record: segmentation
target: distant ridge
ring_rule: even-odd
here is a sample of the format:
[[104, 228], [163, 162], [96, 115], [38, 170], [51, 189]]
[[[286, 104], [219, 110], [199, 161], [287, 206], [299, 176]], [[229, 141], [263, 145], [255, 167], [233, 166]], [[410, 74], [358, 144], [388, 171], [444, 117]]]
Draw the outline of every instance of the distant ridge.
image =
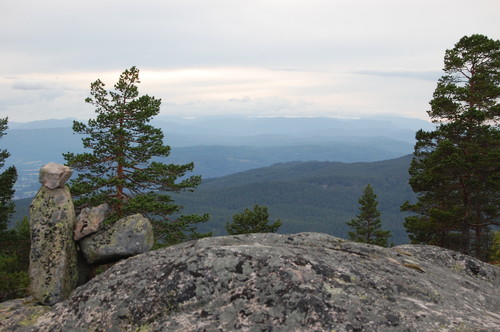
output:
[[[313, 118], [283, 118], [209, 117], [194, 119], [168, 118], [160, 116], [154, 121], [154, 125], [163, 129], [165, 136], [165, 143], [172, 147], [172, 153], [165, 163], [185, 163], [193, 161], [195, 165], [195, 173], [207, 178], [218, 177], [251, 169], [268, 166], [279, 162], [316, 160], [321, 161], [339, 161], [348, 162], [386, 160], [411, 153], [413, 149], [415, 131], [420, 128], [432, 125], [424, 120], [389, 117], [365, 119]], [[21, 123], [9, 123], [10, 128], [0, 142], [2, 148], [6, 148], [12, 155], [6, 162], [16, 165], [19, 175], [18, 181], [15, 186], [16, 198], [33, 197], [38, 187], [37, 174], [39, 168], [49, 162], [63, 162], [62, 153], [69, 152], [82, 152], [81, 136], [74, 134], [71, 128], [73, 119], [69, 119], [49, 120]]]
[[9, 129], [38, 129], [59, 128], [72, 127], [73, 122], [77, 118], [68, 118], [64, 119], [54, 119], [42, 120], [27, 122], [9, 122]]

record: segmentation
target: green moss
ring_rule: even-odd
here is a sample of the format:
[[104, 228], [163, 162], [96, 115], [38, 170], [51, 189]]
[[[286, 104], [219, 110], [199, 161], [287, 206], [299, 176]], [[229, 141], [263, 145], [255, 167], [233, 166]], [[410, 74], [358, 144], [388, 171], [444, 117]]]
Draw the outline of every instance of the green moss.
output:
[[150, 325], [145, 325], [141, 326], [135, 329], [134, 332], [149, 332], [151, 330], [149, 326]]
[[12, 326], [30, 327], [36, 324], [39, 317], [40, 317], [47, 313], [51, 308], [47, 306], [43, 306], [36, 303], [34, 299], [30, 297], [26, 298], [9, 301], [0, 304], [0, 321], [5, 322], [7, 327]]
[[33, 307], [33, 312], [30, 313], [26, 318], [19, 322], [19, 325], [24, 326], [26, 327], [35, 325], [39, 317], [43, 316], [43, 315], [49, 311], [50, 307], [42, 306], [38, 306], [37, 308]]

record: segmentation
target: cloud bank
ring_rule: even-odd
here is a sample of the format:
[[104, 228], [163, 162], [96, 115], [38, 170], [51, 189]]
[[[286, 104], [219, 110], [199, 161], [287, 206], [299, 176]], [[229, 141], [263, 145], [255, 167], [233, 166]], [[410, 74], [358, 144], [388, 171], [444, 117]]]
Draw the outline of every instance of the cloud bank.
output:
[[3, 2], [0, 12], [0, 39], [2, 43], [0, 78], [0, 116], [16, 121], [71, 117], [86, 118], [93, 116], [93, 110], [83, 102], [89, 91], [90, 83], [99, 78], [112, 87], [123, 70], [134, 65], [141, 69], [141, 93], [153, 95], [164, 100], [162, 113], [186, 116], [206, 114], [295, 115], [358, 116], [364, 114], [389, 113], [423, 118], [442, 65], [443, 53], [466, 34], [481, 33], [497, 40], [500, 36], [500, 3], [496, 0], [481, 0], [474, 2], [459, 0], [404, 2], [397, 0], [342, 0], [280, 1], [201, 0], [141, 1], [121, 0], [73, 2], [61, 0]]

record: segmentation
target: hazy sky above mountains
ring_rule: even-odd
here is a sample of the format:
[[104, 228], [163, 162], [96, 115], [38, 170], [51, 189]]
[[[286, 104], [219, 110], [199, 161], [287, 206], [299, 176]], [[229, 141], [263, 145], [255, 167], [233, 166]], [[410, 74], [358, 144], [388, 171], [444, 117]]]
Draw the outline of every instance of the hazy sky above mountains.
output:
[[0, 2], [0, 117], [8, 116], [10, 121], [29, 121], [45, 119], [74, 117], [86, 119], [94, 116], [94, 109], [83, 101], [89, 92], [90, 83], [99, 78], [111, 88], [122, 71], [135, 65], [141, 70], [140, 93], [162, 98], [162, 115], [193, 116], [220, 114], [259, 116], [328, 116], [355, 117], [382, 113], [427, 119], [426, 111], [442, 67], [444, 52], [453, 46], [462, 36], [480, 33], [495, 39], [500, 39], [500, 0], [426, 0], [412, 1], [390, 0], [245, 0], [142, 0], [94, 0], [78, 1], [56, 0], [10, 0]]

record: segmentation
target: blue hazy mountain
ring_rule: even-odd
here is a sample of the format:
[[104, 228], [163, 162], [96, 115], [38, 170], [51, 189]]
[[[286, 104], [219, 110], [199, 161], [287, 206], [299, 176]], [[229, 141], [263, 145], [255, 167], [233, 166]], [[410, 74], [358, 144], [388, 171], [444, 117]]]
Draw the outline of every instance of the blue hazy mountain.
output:
[[[195, 174], [199, 174], [206, 178], [218, 177], [255, 168], [268, 166], [278, 162], [299, 161], [334, 161], [345, 162], [374, 161], [395, 158], [412, 153], [415, 133], [420, 128], [431, 129], [432, 125], [424, 120], [390, 117], [351, 119], [323, 118], [273, 118], [217, 117], [213, 116], [193, 119], [185, 119], [177, 117], [159, 117], [153, 121], [153, 125], [162, 129], [165, 135], [165, 143], [172, 147], [172, 154], [164, 161], [168, 163], [180, 163], [195, 162]], [[20, 123], [10, 122], [7, 134], [0, 142], [2, 148], [6, 148], [12, 154], [7, 163], [16, 165], [19, 175], [16, 185], [16, 198], [30, 197], [34, 195], [39, 186], [37, 181], [39, 168], [50, 161], [63, 163], [62, 152], [83, 152], [80, 135], [74, 134], [71, 128], [73, 119], [62, 119]]]

